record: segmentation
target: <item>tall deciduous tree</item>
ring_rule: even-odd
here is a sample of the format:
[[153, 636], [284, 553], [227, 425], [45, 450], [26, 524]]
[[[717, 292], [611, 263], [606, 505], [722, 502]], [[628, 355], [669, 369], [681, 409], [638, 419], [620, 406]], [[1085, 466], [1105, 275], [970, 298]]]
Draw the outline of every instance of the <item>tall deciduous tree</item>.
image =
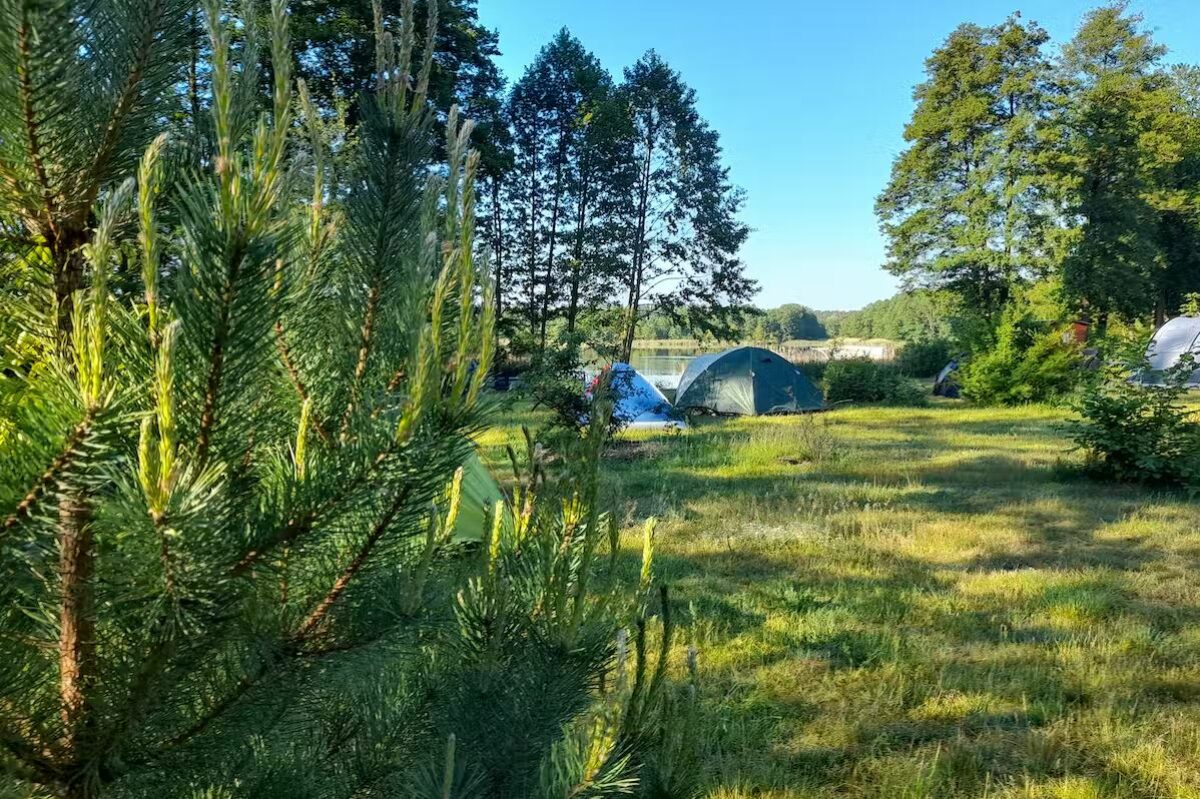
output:
[[911, 285], [952, 289], [986, 314], [994, 314], [1007, 302], [1015, 283], [1043, 273], [1052, 265], [1056, 236], [1047, 196], [1040, 128], [1052, 107], [1051, 68], [1041, 50], [1048, 37], [1043, 28], [1014, 16], [999, 26], [985, 28], [974, 25], [959, 26], [926, 62], [926, 79], [914, 92], [916, 107], [904, 135], [909, 144], [893, 165], [890, 182], [877, 202], [877, 212], [888, 243], [888, 269]]
[[[429, 93], [432, 105], [444, 115], [455, 104], [470, 118], [481, 120], [473, 132], [472, 143], [480, 153], [484, 173], [503, 167], [503, 141], [492, 143], [491, 136], [502, 135], [490, 122], [493, 107], [503, 91], [503, 81], [494, 60], [500, 53], [498, 34], [482, 25], [478, 18], [477, 0], [386, 0], [379, 4], [380, 24], [389, 27], [399, 24], [408, 4], [422, 31], [431, 8], [435, 10], [437, 25]], [[291, 11], [295, 42], [293, 70], [307, 82], [317, 107], [327, 110], [344, 102], [351, 128], [359, 123], [359, 98], [371, 89], [376, 66], [372, 40], [376, 27], [372, 0], [308, 0]], [[415, 54], [421, 58], [425, 46], [423, 37], [414, 43]]]
[[599, 168], [605, 147], [596, 131], [609, 131], [602, 122], [603, 108], [612, 93], [612, 78], [578, 40], [564, 28], [546, 45], [513, 88], [508, 105], [515, 149], [515, 167], [510, 183], [515, 215], [513, 246], [515, 257], [520, 258], [519, 281], [528, 331], [538, 349], [545, 346], [548, 322], [556, 312], [554, 298], [567, 286], [575, 285], [577, 298], [579, 285], [571, 279], [573, 259], [583, 260], [603, 175]]
[[697, 112], [695, 93], [659, 55], [651, 50], [626, 70], [618, 94], [629, 115], [633, 170], [632, 191], [623, 213], [626, 242], [619, 280], [625, 299], [618, 358], [629, 360], [639, 316], [650, 310], [661, 310], [698, 331], [722, 332], [735, 319], [753, 291], [753, 282], [746, 277], [738, 253], [750, 230], [738, 218], [744, 195], [730, 183], [727, 167], [722, 163], [719, 136]]

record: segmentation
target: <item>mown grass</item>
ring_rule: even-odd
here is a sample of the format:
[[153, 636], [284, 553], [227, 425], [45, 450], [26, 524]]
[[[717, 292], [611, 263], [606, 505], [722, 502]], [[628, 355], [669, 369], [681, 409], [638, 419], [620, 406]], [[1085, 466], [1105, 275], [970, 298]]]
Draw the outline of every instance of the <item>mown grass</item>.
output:
[[[628, 526], [631, 570], [639, 520], [660, 517], [656, 572], [669, 583], [685, 628], [679, 648], [695, 643], [700, 652], [705, 753], [702, 779], [706, 798], [793, 797], [1128, 799], [1135, 797], [1200, 797], [1200, 506], [1179, 495], [1095, 483], [1077, 476], [1058, 410], [1036, 407], [1012, 410], [975, 409], [951, 403], [926, 409], [858, 408], [815, 416], [703, 421], [685, 434], [641, 434], [617, 445], [606, 465], [606, 490]], [[493, 456], [526, 417], [519, 412], [481, 438]]]

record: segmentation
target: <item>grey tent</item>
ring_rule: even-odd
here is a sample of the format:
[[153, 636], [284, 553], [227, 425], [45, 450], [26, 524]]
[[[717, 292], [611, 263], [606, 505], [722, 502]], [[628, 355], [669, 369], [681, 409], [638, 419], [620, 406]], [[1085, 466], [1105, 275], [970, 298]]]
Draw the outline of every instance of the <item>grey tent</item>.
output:
[[957, 373], [959, 368], [958, 359], [954, 358], [938, 374], [935, 379], [932, 391], [933, 395], [951, 398], [960, 398], [960, 388], [957, 381]]
[[[1148, 367], [1142, 371], [1138, 378], [1143, 385], [1163, 385], [1164, 373], [1175, 366], [1185, 354], [1191, 354], [1200, 366], [1200, 317], [1181, 316], [1170, 320], [1156, 331], [1148, 345], [1145, 354]], [[1200, 387], [1200, 368], [1190, 375], [1187, 384], [1191, 387]]]
[[720, 353], [698, 356], [690, 362], [679, 383], [675, 403], [680, 409], [701, 409], [723, 414], [750, 415], [818, 410], [824, 407], [822, 393], [805, 374], [781, 355], [762, 348], [744, 346], [733, 348]]

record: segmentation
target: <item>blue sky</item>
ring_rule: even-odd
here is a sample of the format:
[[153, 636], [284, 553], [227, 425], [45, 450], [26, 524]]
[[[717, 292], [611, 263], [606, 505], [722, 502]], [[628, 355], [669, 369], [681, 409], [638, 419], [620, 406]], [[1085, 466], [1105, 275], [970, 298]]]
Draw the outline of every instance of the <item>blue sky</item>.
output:
[[[893, 294], [897, 283], [880, 268], [885, 250], [873, 213], [874, 198], [886, 182], [892, 160], [902, 147], [901, 131], [911, 111], [911, 89], [921, 79], [923, 59], [962, 21], [994, 25], [1016, 10], [1047, 28], [1057, 46], [1070, 37], [1084, 13], [1098, 3], [1073, 0], [705, 0], [479, 0], [481, 22], [500, 32], [501, 66], [509, 80], [517, 78], [545, 42], [564, 24], [616, 75], [649, 47], [658, 50], [697, 91], [700, 111], [720, 133], [733, 180], [748, 192], [745, 219], [755, 230], [743, 253], [749, 274], [762, 284], [758, 302], [766, 307], [796, 301], [819, 309], [852, 309]], [[1145, 15], [1145, 23], [1171, 51], [1169, 60], [1200, 63], [1200, 0], [1135, 0], [1131, 7]]]

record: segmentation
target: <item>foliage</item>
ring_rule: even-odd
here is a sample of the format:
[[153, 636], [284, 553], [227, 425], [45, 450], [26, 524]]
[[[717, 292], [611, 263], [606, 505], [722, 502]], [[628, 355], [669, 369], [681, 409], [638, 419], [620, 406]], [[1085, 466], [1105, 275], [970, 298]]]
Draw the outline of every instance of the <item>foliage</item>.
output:
[[960, 368], [959, 381], [964, 396], [981, 403], [1007, 405], [1058, 400], [1063, 398], [1077, 386], [1083, 374], [1083, 361], [1077, 345], [1071, 342], [1064, 329], [1047, 327], [1030, 318], [1027, 312], [1010, 306], [1003, 314], [993, 343], [987, 348], [974, 352], [966, 364]]
[[878, 338], [902, 341], [917, 342], [949, 337], [951, 331], [949, 318], [957, 311], [945, 293], [917, 290], [898, 294], [893, 297], [871, 303], [857, 311], [818, 312], [817, 316], [831, 337]]
[[[293, 97], [288, 10], [275, 0], [264, 55], [254, 18], [227, 18], [218, 2], [208, 5], [211, 126], [181, 137], [199, 149], [149, 135], [171, 106], [159, 93], [179, 54], [166, 46], [191, 22], [182, 11], [158, 2], [118, 4], [121, 14], [63, 17], [57, 5], [0, 20], [26, 83], [0, 93], [5, 163], [22, 165], [0, 192], [0, 227], [25, 241], [0, 253], [4, 273], [23, 276], [0, 292], [0, 570], [0, 795], [75, 799], [128, 796], [321, 797], [376, 795], [524, 797], [605, 796], [635, 790], [638, 769], [680, 757], [658, 732], [676, 733], [669, 714], [688, 712], [664, 678], [673, 634], [665, 589], [653, 600], [652, 536], [648, 534], [640, 585], [632, 595], [617, 584], [618, 527], [599, 507], [598, 476], [606, 413], [564, 445], [553, 476], [533, 439], [515, 469], [513, 497], [490, 508], [478, 548], [452, 538], [464, 497], [461, 467], [487, 414], [485, 393], [495, 342], [492, 290], [474, 254], [475, 192], [480, 157], [469, 150], [471, 126], [448, 112], [442, 169], [431, 171], [430, 46], [414, 70], [415, 24], [409, 5], [397, 31], [378, 36], [374, 94], [363, 99], [344, 193], [330, 192], [318, 113], [303, 87]], [[108, 160], [97, 169], [88, 125], [109, 112], [119, 122]], [[132, 86], [116, 105], [67, 105], [66, 77], [87, 93]], [[77, 235], [69, 250], [50, 245], [43, 233]], [[76, 268], [67, 309], [57, 278]], [[632, 653], [622, 647], [621, 626], [639, 630]], [[125, 131], [125, 102], [137, 109], [140, 128]], [[58, 215], [69, 188], [77, 219]], [[264, 112], [258, 90], [265, 80], [272, 89]], [[117, 289], [113, 275], [125, 275], [135, 290]]]
[[900, 373], [909, 377], [928, 378], [936, 376], [955, 355], [955, 349], [949, 341], [939, 339], [921, 342], [908, 343], [900, 350], [895, 364]]
[[913, 91], [916, 107], [904, 133], [908, 147], [895, 161], [889, 183], [877, 202], [877, 213], [889, 245], [887, 270], [902, 277], [907, 285], [948, 289], [984, 315], [999, 314], [1016, 286], [1047, 272], [1056, 245], [1054, 218], [1045, 213], [1046, 177], [1041, 166], [1047, 143], [1038, 134], [1039, 121], [1049, 112], [1054, 94], [1050, 64], [1042, 51], [1049, 35], [1035, 23], [1024, 22], [1018, 13], [996, 27], [961, 24], [926, 61], [926, 80]]
[[1160, 219], [1150, 200], [1155, 188], [1153, 137], [1172, 133], [1154, 130], [1167, 123], [1161, 117], [1173, 103], [1168, 79], [1158, 65], [1166, 49], [1154, 43], [1150, 34], [1139, 29], [1141, 19], [1114, 5], [1091, 11], [1064, 52], [1060, 67], [1072, 97], [1059, 120], [1064, 142], [1058, 166], [1068, 182], [1068, 214], [1080, 221], [1072, 251], [1063, 264], [1064, 291], [1078, 305], [1092, 310], [1103, 321], [1109, 312], [1129, 318], [1154, 307], [1158, 300], [1156, 282], [1164, 257], [1158, 238]]
[[622, 192], [631, 167], [621, 144], [622, 128], [618, 109], [613, 104], [613, 79], [594, 56], [564, 28], [543, 48], [513, 87], [504, 109], [513, 133], [515, 161], [506, 183], [508, 203], [507, 265], [514, 312], [518, 312], [541, 348], [546, 346], [550, 317], [559, 313], [561, 300], [566, 298], [567, 332], [574, 332], [581, 304], [591, 305], [591, 296], [582, 297], [580, 291], [601, 292], [609, 279], [613, 197]]
[[745, 328], [749, 333], [742, 338], [749, 340], [784, 342], [790, 340], [822, 340], [828, 337], [825, 328], [811, 310], [799, 304], [787, 304], [770, 309], [747, 321]]
[[[1131, 368], [1126, 364], [1111, 364], [1081, 395], [1076, 404], [1077, 417], [1068, 426], [1076, 445], [1087, 455], [1089, 469], [1098, 476], [1109, 479], [1189, 487], [1200, 485], [1200, 424], [1184, 403], [1188, 381], [1196, 367], [1192, 357], [1186, 357], [1163, 375], [1163, 385], [1148, 388], [1130, 380]], [[1139, 362], [1133, 374], [1145, 367]]]
[[532, 400], [534, 407], [546, 408], [553, 413], [553, 425], [559, 429], [574, 432], [587, 423], [591, 402], [585, 394], [586, 363], [582, 351], [582, 335], [563, 332], [541, 350], [534, 348], [527, 368], [522, 374], [522, 392]]
[[844, 402], [865, 402], [901, 405], [920, 405], [926, 402], [924, 392], [901, 374], [894, 366], [877, 362], [868, 358], [832, 359], [825, 368], [823, 377], [827, 404], [834, 404]]
[[[379, 3], [380, 16], [377, 23], [374, 4], [366, 0], [313, 0], [295, 5], [290, 14], [293, 33], [293, 69], [309, 88], [315, 105], [325, 113], [345, 103], [351, 126], [356, 125], [362, 115], [358, 100], [372, 89], [376, 67], [372, 41], [378, 24], [386, 28], [398, 26], [405, 16], [405, 0], [389, 0]], [[477, 0], [408, 0], [417, 29], [425, 31], [430, 8], [436, 6], [433, 63], [427, 92], [433, 106], [445, 115], [453, 105], [478, 123], [472, 134], [472, 144], [481, 154], [481, 174], [488, 175], [497, 165], [496, 134], [504, 134], [487, 123], [504, 85], [494, 58], [499, 55], [498, 34], [479, 23]], [[424, 38], [414, 42], [414, 58], [423, 58]]]
[[618, 285], [624, 297], [623, 343], [618, 359], [628, 362], [640, 313], [646, 303], [695, 329], [724, 337], [755, 286], [746, 276], [738, 253], [750, 230], [738, 217], [744, 195], [730, 183], [727, 167], [722, 163], [719, 136], [697, 112], [695, 91], [653, 50], [625, 70], [617, 98], [630, 115], [630, 163], [636, 166], [630, 201], [621, 215], [623, 229], [628, 231], [618, 273]]

